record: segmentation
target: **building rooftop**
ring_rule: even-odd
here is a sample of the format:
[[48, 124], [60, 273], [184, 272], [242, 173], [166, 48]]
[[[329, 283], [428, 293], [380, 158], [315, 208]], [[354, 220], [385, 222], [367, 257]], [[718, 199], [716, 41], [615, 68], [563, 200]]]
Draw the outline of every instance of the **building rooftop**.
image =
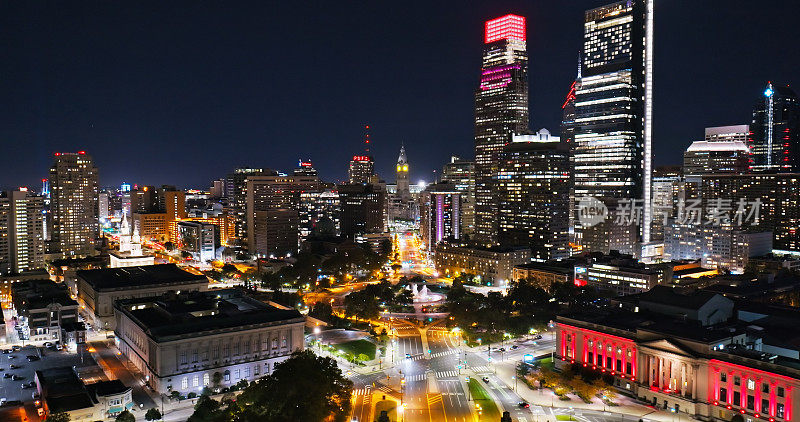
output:
[[662, 285], [657, 285], [648, 291], [617, 299], [632, 302], [649, 303], [696, 310], [701, 308], [713, 298], [718, 293], [702, 290], [685, 293], [680, 289]]
[[92, 407], [96, 403], [72, 367], [57, 367], [35, 371], [35, 376], [41, 388], [42, 397], [47, 403], [50, 412], [68, 411]]
[[78, 306], [77, 302], [73, 300], [66, 286], [47, 279], [36, 279], [34, 280], [25, 280], [12, 284], [11, 291], [12, 300], [17, 308], [21, 310], [39, 309], [46, 308], [49, 304], [57, 303], [63, 306]]
[[122, 300], [115, 302], [115, 308], [125, 314], [141, 327], [151, 337], [159, 341], [168, 341], [177, 337], [190, 336], [201, 336], [210, 330], [231, 329], [247, 326], [265, 324], [304, 323], [304, 317], [297, 310], [284, 310], [273, 307], [254, 299], [235, 289], [222, 289], [205, 292], [196, 292]]
[[100, 397], [124, 393], [132, 388], [124, 385], [121, 380], [116, 380], [102, 381], [87, 385], [87, 389], [91, 392]]
[[743, 141], [695, 141], [687, 148], [687, 152], [720, 152], [729, 151], [731, 152], [738, 151], [743, 153], [750, 152], [748, 147]]
[[116, 289], [166, 284], [187, 284], [207, 281], [206, 276], [190, 273], [179, 268], [174, 264], [160, 264], [158, 265], [138, 266], [77, 271], [77, 277], [85, 281], [96, 291], [107, 289]]

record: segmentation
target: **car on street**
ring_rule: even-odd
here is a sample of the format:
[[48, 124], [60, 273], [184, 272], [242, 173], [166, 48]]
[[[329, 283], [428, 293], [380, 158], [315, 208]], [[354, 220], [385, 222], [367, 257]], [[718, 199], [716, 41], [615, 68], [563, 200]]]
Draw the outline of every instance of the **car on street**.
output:
[[3, 349], [2, 352], [4, 354], [9, 354], [13, 351], [10, 349]]
[[485, 376], [481, 379], [486, 383], [489, 383], [489, 377]]
[[506, 352], [506, 349], [502, 347], [498, 350], [501, 352]]
[[44, 346], [48, 348], [52, 348], [54, 346], [52, 342], [45, 342]]
[[15, 346], [12, 346], [13, 351], [19, 351], [23, 348], [22, 347], [18, 345], [13, 345]]
[[518, 405], [521, 409], [522, 408], [526, 409], [530, 407], [529, 403], [522, 401], [524, 402], [519, 402]]
[[532, 338], [536, 339], [534, 340], [538, 340], [542, 339], [542, 335], [538, 334]]
[[12, 380], [16, 381], [24, 379], [25, 377], [18, 375], [17, 376], [16, 374], [12, 376]]
[[13, 370], [14, 369], [20, 369], [21, 367], [21, 366], [13, 364], [9, 366], [9, 369]]
[[411, 354], [410, 353], [406, 353], [405, 355], [406, 359], [410, 359], [411, 358]]
[[512, 345], [511, 348], [511, 350], [515, 350], [519, 348], [519, 346], [517, 345]]
[[14, 375], [8, 372], [6, 372], [5, 374], [4, 372], [3, 378], [10, 378]]
[[22, 383], [21, 386], [22, 389], [26, 389], [33, 388], [35, 384], [33, 383], [35, 382], [30, 382], [28, 383]]
[[14, 355], [10, 355], [6, 358], [10, 359], [14, 359], [17, 357]]
[[29, 362], [37, 361], [41, 359], [38, 356], [34, 355], [27, 355], [26, 357]]

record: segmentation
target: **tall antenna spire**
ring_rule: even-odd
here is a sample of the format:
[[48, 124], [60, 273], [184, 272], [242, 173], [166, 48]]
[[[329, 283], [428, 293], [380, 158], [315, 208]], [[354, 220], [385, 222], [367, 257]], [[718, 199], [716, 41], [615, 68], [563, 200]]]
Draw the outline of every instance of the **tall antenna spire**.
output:
[[370, 135], [369, 131], [370, 127], [369, 125], [365, 125], [365, 150], [367, 154], [368, 155], [369, 155], [370, 149]]
[[577, 79], [581, 79], [582, 75], [582, 69], [581, 56], [581, 52], [578, 52], [578, 58], [577, 75]]

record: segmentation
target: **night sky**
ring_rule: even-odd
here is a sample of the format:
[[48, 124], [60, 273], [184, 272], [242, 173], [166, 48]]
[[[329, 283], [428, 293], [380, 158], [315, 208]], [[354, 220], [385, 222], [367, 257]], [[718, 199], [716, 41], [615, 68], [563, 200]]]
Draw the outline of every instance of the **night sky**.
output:
[[[261, 166], [289, 171], [300, 158], [311, 158], [325, 180], [344, 180], [349, 156], [363, 151], [363, 125], [369, 123], [378, 172], [389, 182], [401, 142], [406, 142], [413, 181], [430, 179], [450, 155], [473, 156], [473, 93], [478, 83], [484, 20], [515, 12], [528, 18], [532, 129], [544, 127], [558, 133], [563, 98], [576, 73], [577, 54], [582, 44], [582, 11], [608, 3], [602, 0], [397, 2], [297, 1], [158, 1], [101, 1], [53, 2], [8, 0], [0, 3], [0, 187], [34, 186], [45, 176], [54, 152], [87, 150], [99, 166], [102, 186], [123, 182], [205, 188], [236, 166]], [[799, 78], [800, 7], [789, 1], [699, 1], [657, 0], [655, 20], [654, 164], [678, 164], [689, 141], [702, 137], [705, 126], [749, 123], [751, 109], [768, 80], [789, 85]]]

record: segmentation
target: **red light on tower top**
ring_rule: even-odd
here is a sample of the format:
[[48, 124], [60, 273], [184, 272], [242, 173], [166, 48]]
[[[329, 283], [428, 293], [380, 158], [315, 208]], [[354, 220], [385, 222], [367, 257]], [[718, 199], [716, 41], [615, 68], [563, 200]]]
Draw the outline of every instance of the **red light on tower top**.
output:
[[526, 31], [525, 18], [517, 15], [510, 14], [486, 22], [485, 33], [485, 43], [490, 43], [496, 41], [505, 39], [510, 40], [526, 41]]

